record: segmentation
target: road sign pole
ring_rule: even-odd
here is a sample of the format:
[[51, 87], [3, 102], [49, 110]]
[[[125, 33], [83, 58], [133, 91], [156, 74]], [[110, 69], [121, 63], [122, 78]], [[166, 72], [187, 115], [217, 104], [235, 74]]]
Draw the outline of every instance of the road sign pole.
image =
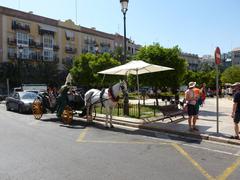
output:
[[219, 133], [219, 67], [218, 69], [219, 65], [217, 63], [216, 66], [216, 111], [217, 125], [217, 133]]
[[219, 133], [219, 65], [221, 62], [221, 54], [220, 49], [218, 46], [215, 51], [215, 56], [216, 72], [216, 111], [217, 127], [217, 133]]

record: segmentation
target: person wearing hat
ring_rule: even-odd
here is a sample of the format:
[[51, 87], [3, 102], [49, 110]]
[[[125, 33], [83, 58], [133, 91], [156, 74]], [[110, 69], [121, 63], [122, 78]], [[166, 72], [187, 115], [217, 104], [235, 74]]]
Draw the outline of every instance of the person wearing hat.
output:
[[187, 105], [188, 120], [189, 128], [190, 131], [194, 131], [192, 130], [198, 131], [198, 129], [196, 127], [197, 111], [195, 107], [195, 106], [197, 102], [197, 98], [199, 98], [195, 96], [194, 89], [196, 85], [196, 82], [189, 82], [188, 87], [188, 88], [185, 92], [185, 98]]
[[57, 109], [56, 107], [57, 113], [57, 117], [60, 118], [64, 110], [64, 109], [68, 102], [68, 92], [69, 92], [71, 88], [71, 84], [72, 83], [68, 82], [62, 86], [61, 87], [58, 93], [59, 93], [58, 97], [57, 98]]
[[233, 100], [233, 102], [232, 115], [231, 115], [234, 121], [234, 124], [235, 136], [231, 136], [231, 138], [235, 139], [239, 139], [239, 125], [238, 125], [240, 121], [240, 83], [238, 82], [237, 82], [233, 84], [232, 87], [233, 88], [235, 92]]

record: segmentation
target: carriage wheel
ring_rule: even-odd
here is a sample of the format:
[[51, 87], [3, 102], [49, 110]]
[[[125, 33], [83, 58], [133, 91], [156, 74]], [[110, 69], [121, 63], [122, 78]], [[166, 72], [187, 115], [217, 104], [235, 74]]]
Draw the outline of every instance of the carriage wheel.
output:
[[71, 107], [70, 106], [66, 106], [64, 109], [64, 110], [61, 116], [62, 121], [66, 124], [71, 124], [71, 123], [73, 119], [73, 111]]
[[35, 118], [36, 119], [38, 120], [41, 119], [41, 118], [43, 114], [43, 107], [42, 103], [39, 99], [35, 99], [32, 105], [32, 111]]

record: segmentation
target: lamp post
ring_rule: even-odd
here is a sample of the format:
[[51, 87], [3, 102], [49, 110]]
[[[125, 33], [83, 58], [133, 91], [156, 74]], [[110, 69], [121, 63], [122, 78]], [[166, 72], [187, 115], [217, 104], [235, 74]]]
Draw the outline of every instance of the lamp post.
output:
[[123, 14], [124, 24], [124, 62], [126, 62], [126, 49], [127, 51], [126, 42], [126, 13], [128, 9], [128, 4], [129, 0], [120, 0], [121, 6], [121, 10]]
[[[128, 4], [129, 0], [120, 0], [121, 6], [121, 10], [123, 14], [124, 26], [124, 62], [126, 62], [126, 49], [127, 51], [126, 42], [126, 13], [128, 9]], [[123, 112], [124, 110], [124, 115], [129, 115], [129, 108], [128, 104], [129, 102], [128, 93], [125, 93], [124, 98], [124, 107]]]

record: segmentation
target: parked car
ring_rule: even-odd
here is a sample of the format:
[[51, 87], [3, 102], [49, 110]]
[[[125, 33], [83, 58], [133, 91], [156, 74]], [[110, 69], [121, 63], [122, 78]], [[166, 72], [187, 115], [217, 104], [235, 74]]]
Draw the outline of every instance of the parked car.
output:
[[33, 92], [25, 92], [21, 91], [23, 92], [16, 92], [12, 94], [12, 96], [7, 97], [6, 100], [6, 108], [8, 111], [11, 110], [16, 111], [20, 113], [29, 112], [31, 112], [32, 108], [32, 104], [35, 99], [37, 96], [37, 94]]

